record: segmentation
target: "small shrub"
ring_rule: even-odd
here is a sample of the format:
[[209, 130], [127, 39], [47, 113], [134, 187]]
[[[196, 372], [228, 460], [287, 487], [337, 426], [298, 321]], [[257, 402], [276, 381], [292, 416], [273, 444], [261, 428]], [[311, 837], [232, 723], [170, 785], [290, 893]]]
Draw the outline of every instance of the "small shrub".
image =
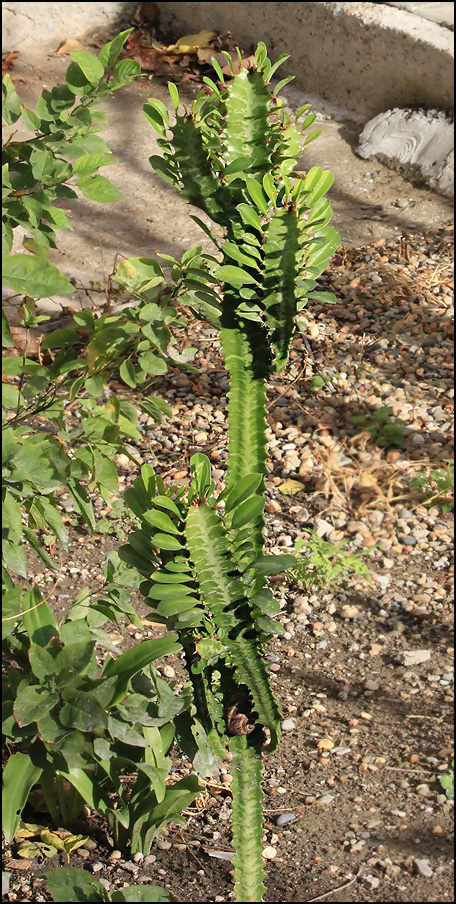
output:
[[423, 501], [428, 505], [435, 503], [440, 506], [442, 512], [448, 513], [454, 509], [454, 460], [447, 460], [442, 468], [437, 469], [433, 471], [428, 475], [424, 473], [419, 473], [411, 482], [411, 487], [419, 490]]
[[403, 446], [406, 437], [409, 431], [405, 422], [401, 419], [394, 416], [391, 407], [385, 406], [378, 409], [370, 415], [362, 414], [351, 417], [351, 423], [357, 425], [370, 434], [373, 441], [378, 447], [383, 448], [390, 446]]
[[445, 792], [446, 796], [449, 800], [454, 798], [454, 760], [452, 760], [450, 770], [447, 774], [443, 775], [440, 779], [440, 783], [442, 787]]
[[[36, 586], [22, 595], [22, 614], [20, 626], [8, 614], [2, 624], [9, 632], [4, 648], [10, 667], [4, 681], [2, 733], [11, 753], [4, 771], [2, 822], [6, 842], [12, 841], [32, 787], [38, 783], [54, 825], [68, 827], [86, 804], [105, 818], [116, 847], [146, 854], [160, 829], [171, 820], [180, 822], [182, 810], [192, 802], [201, 787], [195, 774], [171, 785], [164, 785], [172, 764], [166, 755], [174, 740], [173, 719], [191, 705], [188, 694], [176, 696], [151, 663], [180, 649], [176, 634], [144, 641], [119, 656], [99, 625], [126, 613], [140, 628], [141, 623], [122, 595], [123, 587], [116, 584], [114, 563], [107, 570], [104, 592], [92, 601], [87, 587], [81, 592], [60, 626]], [[118, 657], [107, 656], [100, 671], [95, 652], [97, 641]], [[124, 774], [131, 776], [130, 785], [125, 784]]]
[[325, 588], [339, 585], [352, 575], [360, 575], [368, 581], [372, 580], [368, 567], [362, 557], [370, 554], [370, 549], [365, 549], [350, 553], [344, 551], [349, 542], [346, 538], [336, 543], [319, 538], [315, 532], [309, 529], [305, 533], [309, 539], [301, 538], [296, 540], [295, 545], [296, 561], [289, 571], [295, 582], [308, 589], [312, 587]]

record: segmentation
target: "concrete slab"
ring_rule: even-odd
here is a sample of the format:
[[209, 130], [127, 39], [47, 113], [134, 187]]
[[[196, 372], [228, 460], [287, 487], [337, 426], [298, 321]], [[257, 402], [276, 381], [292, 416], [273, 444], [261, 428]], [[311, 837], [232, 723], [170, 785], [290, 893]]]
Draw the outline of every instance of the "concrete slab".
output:
[[383, 5], [394, 6], [407, 11], [441, 25], [449, 27], [454, 27], [454, 2], [387, 2]]
[[161, 27], [174, 34], [184, 34], [210, 27], [220, 32], [231, 31], [234, 39], [246, 50], [262, 39], [275, 57], [284, 52], [291, 54], [291, 60], [280, 69], [285, 74], [296, 74], [296, 83], [306, 91], [338, 106], [364, 122], [381, 112], [396, 107], [428, 107], [434, 109], [452, 110], [454, 101], [453, 57], [454, 53], [453, 35], [449, 30], [402, 9], [377, 3], [359, 2], [273, 2], [253, 2], [208, 3], [202, 2], [158, 2]]
[[416, 111], [395, 109], [379, 115], [368, 123], [361, 134], [358, 154], [365, 159], [376, 157], [409, 174], [414, 181], [418, 180], [427, 184], [449, 198], [454, 197], [454, 125], [443, 113], [436, 111]]
[[[380, 3], [364, 2], [274, 2], [158, 2], [162, 27], [168, 30], [172, 37], [210, 27], [220, 32], [231, 31], [236, 41], [246, 49], [263, 39], [274, 57], [284, 52], [291, 54], [291, 60], [283, 68], [284, 75], [294, 73], [298, 84], [309, 94], [314, 94], [364, 122], [387, 109], [412, 106], [451, 110], [454, 102], [453, 58], [454, 46], [452, 33], [434, 22], [425, 20], [406, 9]], [[56, 46], [68, 37], [80, 38], [97, 28], [125, 25], [137, 2], [81, 2], [74, 0], [70, 3], [46, 2], [3, 2], [3, 47], [7, 50], [41, 46], [46, 50]], [[432, 4], [398, 4], [402, 6], [432, 6]], [[440, 7], [452, 4], [436, 4]]]
[[95, 29], [123, 27], [137, 6], [137, 2], [104, 2], [100, 0], [96, 2], [79, 2], [74, 0], [70, 3], [50, 2], [2, 2], [2, 48], [9, 51], [15, 50], [40, 43], [46, 48], [52, 47], [70, 37], [78, 38]]

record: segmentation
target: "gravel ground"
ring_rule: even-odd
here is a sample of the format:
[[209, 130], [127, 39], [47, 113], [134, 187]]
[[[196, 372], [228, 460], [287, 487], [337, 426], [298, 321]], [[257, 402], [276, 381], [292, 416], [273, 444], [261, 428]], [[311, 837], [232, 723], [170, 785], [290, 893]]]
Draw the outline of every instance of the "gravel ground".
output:
[[[282, 746], [265, 764], [265, 855], [268, 873], [266, 900], [441, 901], [452, 900], [452, 805], [442, 792], [439, 779], [448, 770], [453, 751], [452, 515], [443, 511], [438, 499], [425, 505], [409, 483], [420, 472], [430, 473], [452, 457], [453, 226], [382, 242], [355, 249], [340, 248], [323, 283], [337, 295], [337, 305], [305, 309], [286, 374], [270, 382], [268, 412], [267, 547], [274, 552], [285, 552], [309, 527], [327, 541], [350, 540], [350, 551], [368, 550], [372, 584], [356, 576], [343, 587], [306, 591], [281, 577], [275, 584], [282, 608], [283, 634], [268, 646], [267, 657], [284, 718]], [[144, 861], [126, 862], [110, 847], [96, 819], [90, 819], [90, 841], [70, 858], [72, 865], [86, 866], [109, 886], [154, 881], [171, 889], [181, 901], [231, 900], [229, 763], [224, 763], [219, 781], [211, 783], [190, 813], [187, 829], [169, 829]], [[174, 415], [159, 426], [143, 418], [144, 441], [134, 450], [139, 462], [151, 462], [171, 483], [187, 483], [189, 456], [199, 450], [211, 456], [216, 480], [222, 485], [226, 461], [226, 411], [228, 382], [215, 330], [191, 320], [181, 342], [199, 348], [193, 363], [202, 370], [195, 376], [171, 371], [157, 384], [156, 392], [170, 401]], [[89, 536], [82, 530], [76, 532], [51, 601], [61, 616], [75, 590], [100, 578], [100, 561], [119, 541], [108, 535]], [[6, 850], [5, 868], [12, 871], [7, 901], [50, 900], [39, 874], [57, 862], [19, 861], [15, 843]], [[379, 448], [368, 431], [374, 411], [386, 405], [404, 422], [397, 444]], [[121, 648], [162, 631], [146, 619], [147, 609], [138, 603], [145, 620], [143, 633], [131, 627], [111, 633]], [[176, 657], [163, 666], [165, 677], [183, 683], [182, 662]], [[136, 476], [129, 459], [118, 456], [123, 488]], [[37, 570], [35, 580], [51, 590], [56, 576]], [[283, 493], [290, 478], [297, 482], [293, 496]], [[188, 767], [176, 753], [176, 776]], [[61, 503], [71, 518], [71, 505], [63, 498]], [[108, 514], [103, 502], [98, 514]]]

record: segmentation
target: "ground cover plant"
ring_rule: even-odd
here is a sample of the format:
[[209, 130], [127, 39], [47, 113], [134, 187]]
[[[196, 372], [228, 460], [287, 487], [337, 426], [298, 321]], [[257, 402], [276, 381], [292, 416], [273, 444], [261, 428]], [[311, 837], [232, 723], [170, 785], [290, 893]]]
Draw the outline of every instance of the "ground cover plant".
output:
[[[119, 192], [97, 169], [112, 162], [109, 150], [98, 132], [104, 116], [93, 104], [138, 76], [141, 68], [132, 60], [117, 60], [131, 30], [126, 30], [102, 48], [98, 56], [75, 50], [64, 84], [42, 93], [35, 112], [24, 108], [8, 75], [3, 81], [4, 115], [10, 133], [3, 146], [3, 219], [4, 281], [20, 298], [20, 329], [24, 335], [22, 355], [8, 354], [16, 346], [6, 315], [2, 312], [2, 343], [6, 353], [2, 368], [3, 516], [2, 578], [3, 596], [2, 643], [8, 671], [4, 684], [3, 737], [10, 755], [4, 771], [3, 828], [6, 841], [13, 839], [32, 787], [39, 785], [54, 825], [72, 825], [87, 803], [104, 814], [115, 844], [147, 852], [158, 830], [171, 818], [175, 820], [200, 790], [195, 776], [165, 787], [171, 761], [166, 755], [174, 739], [173, 716], [190, 702], [187, 694], [176, 699], [151, 665], [155, 659], [176, 648], [175, 638], [150, 641], [105, 665], [100, 674], [94, 647], [99, 644], [117, 655], [101, 625], [127, 617], [140, 627], [117, 556], [106, 561], [104, 585], [98, 595], [82, 590], [59, 625], [37, 586], [24, 590], [30, 548], [52, 570], [58, 570], [54, 548], [68, 549], [68, 532], [56, 503], [63, 490], [70, 492], [77, 515], [93, 530], [96, 523], [91, 498], [94, 489], [108, 502], [119, 493], [114, 454], [127, 451], [124, 440], [140, 438], [137, 407], [121, 397], [105, 403], [103, 386], [115, 370], [128, 386], [145, 388], [140, 408], [158, 422], [170, 407], [148, 391], [152, 377], [165, 372], [169, 362], [185, 365], [192, 350], [181, 356], [174, 344], [169, 325], [181, 319], [170, 302], [182, 290], [187, 262], [201, 259], [198, 249], [188, 254], [170, 291], [159, 264], [138, 259], [118, 266], [118, 278], [133, 296], [142, 293], [135, 311], [124, 306], [121, 315], [80, 313], [63, 329], [55, 330], [40, 342], [38, 361], [28, 355], [32, 331], [50, 318], [36, 311], [36, 300], [56, 292], [69, 293], [75, 288], [47, 258], [48, 249], [57, 247], [54, 228], [72, 228], [66, 214], [53, 202], [81, 194], [102, 203], [119, 199]], [[27, 850], [53, 856], [59, 836], [22, 828]], [[13, 231], [22, 226], [27, 254], [12, 253]], [[19, 118], [35, 136], [14, 142]], [[81, 843], [81, 836], [70, 836], [59, 850], [72, 851]], [[135, 787], [124, 788], [123, 772], [136, 772]]]

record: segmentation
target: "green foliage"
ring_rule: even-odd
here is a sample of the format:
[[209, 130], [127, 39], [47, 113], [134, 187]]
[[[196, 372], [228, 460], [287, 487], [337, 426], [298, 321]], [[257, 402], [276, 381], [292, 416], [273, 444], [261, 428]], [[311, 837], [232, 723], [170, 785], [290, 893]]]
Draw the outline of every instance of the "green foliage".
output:
[[[248, 69], [240, 63], [240, 71], [226, 87], [216, 60], [212, 62], [222, 84], [220, 90], [211, 79], [204, 79], [211, 92], [200, 92], [189, 109], [180, 114], [177, 87], [169, 88], [176, 116], [172, 125], [164, 105], [149, 99], [144, 108], [145, 115], [158, 134], [163, 156], [149, 158], [154, 170], [222, 228], [221, 239], [195, 217], [223, 257], [210, 275], [219, 287], [222, 349], [230, 376], [228, 415], [228, 459], [226, 491], [216, 498], [208, 460], [199, 454], [191, 459], [192, 481], [186, 499], [182, 490], [173, 500], [150, 472], [144, 473], [127, 500], [141, 521], [141, 530], [133, 533], [120, 554], [146, 578], [140, 590], [156, 607], [156, 617], [179, 634], [193, 688], [193, 710], [178, 722], [178, 743], [209, 772], [215, 756], [223, 756], [229, 736], [236, 752], [233, 809], [236, 900], [259, 901], [263, 893], [261, 777], [260, 754], [266, 731], [270, 734], [269, 750], [273, 750], [279, 740], [280, 718], [262, 656], [261, 642], [279, 631], [271, 617], [279, 610], [266, 584], [267, 575], [294, 565], [294, 557], [263, 557], [266, 460], [266, 378], [286, 366], [297, 313], [311, 300], [333, 302], [330, 293], [312, 293], [340, 237], [329, 224], [333, 212], [324, 196], [333, 181], [332, 174], [314, 166], [307, 174], [292, 173], [301, 154], [301, 135], [314, 121], [313, 115], [298, 123], [310, 106], [304, 105], [292, 118], [277, 96], [285, 78], [271, 94], [267, 84], [283, 57], [273, 67], [261, 42]], [[313, 131], [304, 144], [319, 135]]]
[[71, 867], [61, 867], [46, 874], [47, 885], [54, 902], [168, 902], [177, 900], [166, 889], [153, 885], [145, 884], [141, 885], [125, 886], [119, 889], [108, 892], [100, 881], [83, 869]]
[[[43, 91], [33, 112], [23, 105], [8, 74], [3, 77], [3, 117], [8, 127], [9, 137], [3, 143], [2, 166], [3, 195], [2, 232], [3, 254], [10, 255], [14, 230], [20, 225], [28, 235], [23, 241], [24, 248], [32, 254], [15, 254], [5, 258], [2, 281], [16, 292], [37, 298], [74, 292], [73, 286], [47, 259], [49, 248], [56, 248], [55, 229], [72, 229], [67, 213], [56, 204], [63, 199], [78, 198], [78, 192], [88, 199], [107, 204], [121, 199], [120, 193], [106, 177], [97, 173], [99, 169], [116, 161], [98, 133], [105, 117], [95, 104], [140, 75], [140, 64], [130, 60], [116, 61], [132, 29], [128, 29], [100, 50], [98, 59], [86, 51], [76, 51], [71, 54], [73, 61], [67, 70], [65, 83]], [[21, 140], [13, 140], [21, 124], [34, 133], [34, 137]]]
[[374, 443], [381, 448], [385, 448], [389, 446], [403, 446], [405, 439], [409, 432], [409, 430], [403, 420], [394, 416], [391, 408], [387, 406], [383, 406], [375, 411], [370, 415], [362, 414], [351, 417], [352, 424], [360, 425], [362, 429], [370, 434]]
[[[229, 86], [220, 90], [210, 80], [206, 81], [212, 93], [201, 92], [193, 102], [190, 111], [176, 115], [176, 124], [170, 125], [167, 111], [156, 101], [149, 100], [144, 108], [148, 120], [160, 135], [158, 142], [165, 156], [149, 158], [157, 173], [176, 186], [188, 200], [223, 228], [223, 240], [213, 240], [223, 254], [221, 266], [213, 272], [223, 288], [221, 322], [223, 327], [242, 330], [252, 349], [254, 374], [262, 378], [285, 367], [296, 314], [312, 296], [316, 282], [339, 243], [339, 236], [328, 224], [332, 214], [329, 203], [323, 197], [333, 182], [332, 174], [314, 166], [306, 175], [300, 173], [292, 186], [290, 177], [301, 153], [300, 137], [312, 122], [308, 116], [300, 126], [299, 120], [308, 107], [302, 108], [294, 118], [286, 112], [276, 90], [272, 95], [268, 89], [272, 68], [264, 46], [260, 43], [250, 68], [241, 68]], [[178, 101], [177, 89], [173, 88], [174, 106]], [[326, 292], [328, 302], [335, 299]]]
[[[117, 847], [147, 854], [161, 827], [171, 820], [180, 821], [182, 812], [200, 791], [196, 776], [190, 776], [172, 785], [164, 785], [172, 764], [166, 754], [174, 738], [173, 718], [190, 706], [188, 695], [176, 696], [151, 663], [180, 649], [176, 635], [143, 641], [116, 658], [107, 657], [100, 672], [95, 653], [96, 642], [117, 653], [100, 626], [109, 619], [115, 621], [121, 613], [139, 621], [122, 596], [122, 585], [117, 587], [112, 563], [103, 593], [87, 609], [88, 589], [80, 593], [64, 622], [59, 627], [50, 609], [36, 587], [22, 595], [22, 624], [8, 637], [7, 656], [12, 665], [4, 683], [3, 736], [12, 752], [4, 771], [3, 806], [3, 829], [7, 842], [12, 840], [32, 787], [39, 783], [52, 819], [56, 826], [71, 824], [85, 804], [105, 817]], [[136, 776], [129, 790], [121, 779], [125, 773]]]
[[[372, 580], [367, 564], [363, 561], [362, 557], [370, 554], [370, 549], [364, 549], [349, 553], [345, 550], [349, 542], [346, 538], [336, 543], [319, 538], [313, 530], [309, 529], [305, 531], [307, 539], [301, 538], [296, 540], [295, 545], [296, 559], [289, 571], [294, 581], [308, 589], [316, 587], [321, 588], [336, 586], [347, 581], [350, 576], [359, 575], [368, 581]], [[306, 554], [299, 555], [304, 549]]]
[[454, 509], [454, 459], [445, 462], [443, 467], [430, 472], [428, 475], [420, 472], [411, 482], [410, 487], [419, 490], [424, 502], [429, 505], [433, 503], [439, 505], [443, 513], [448, 513]]
[[452, 760], [450, 770], [448, 773], [443, 775], [440, 779], [440, 783], [445, 793], [448, 800], [454, 799], [454, 760]]

